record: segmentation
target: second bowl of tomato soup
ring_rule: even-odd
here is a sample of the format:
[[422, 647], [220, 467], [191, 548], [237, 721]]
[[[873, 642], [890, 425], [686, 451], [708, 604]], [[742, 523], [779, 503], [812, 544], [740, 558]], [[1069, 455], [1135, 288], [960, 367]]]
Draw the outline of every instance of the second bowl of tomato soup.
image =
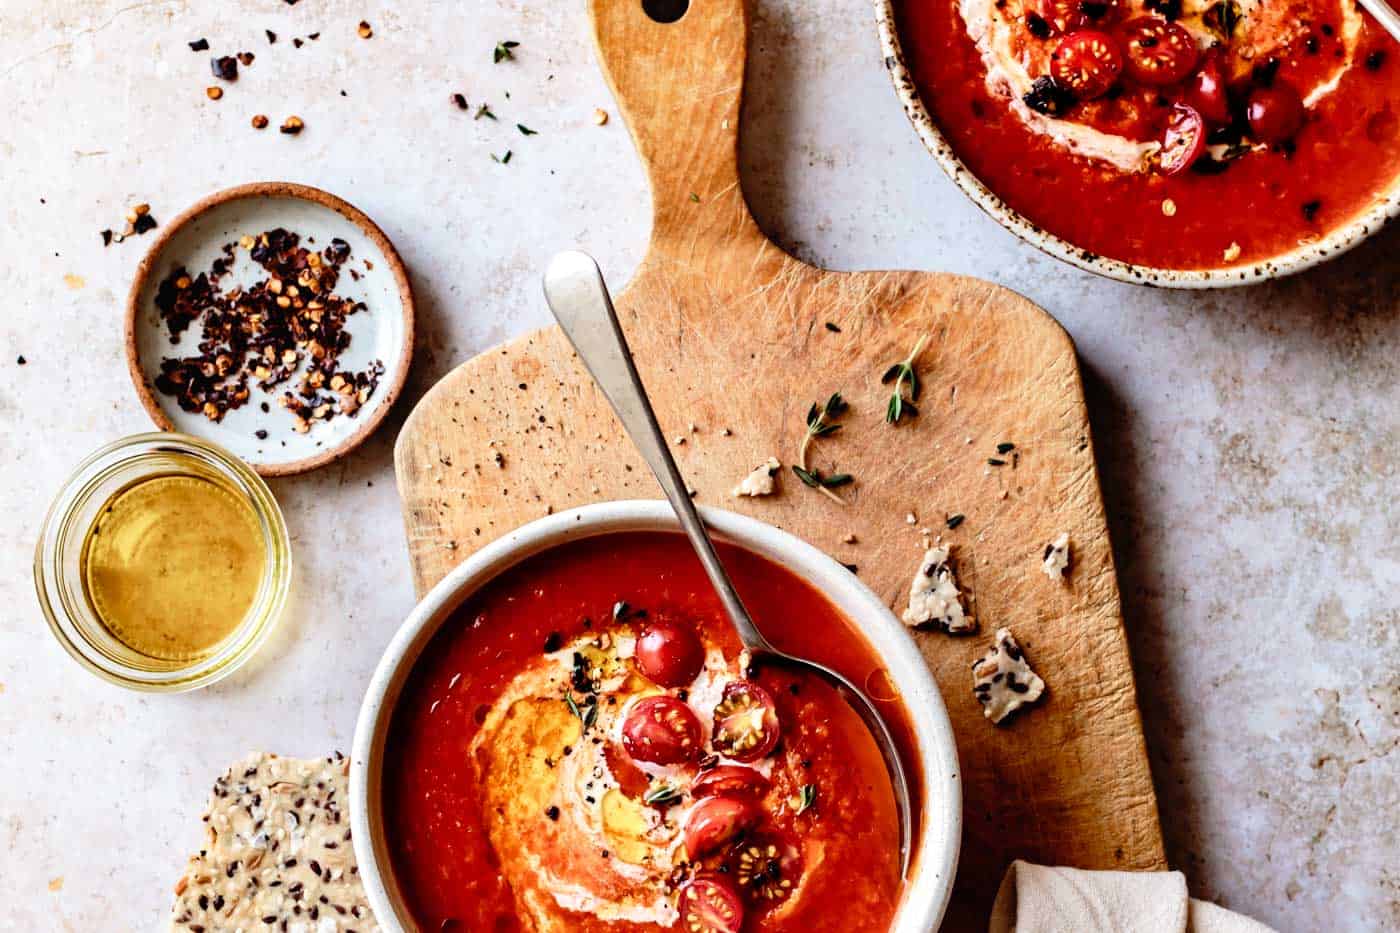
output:
[[1400, 45], [1351, 0], [876, 0], [886, 60], [909, 115], [927, 145], [961, 188], [1009, 229], [1050, 253], [1081, 267], [1127, 281], [1186, 286], [1240, 284], [1300, 270], [1353, 246], [1400, 210]]
[[794, 537], [749, 518], [706, 509], [727, 569], [756, 621], [777, 648], [829, 665], [868, 690], [895, 734], [915, 798], [913, 858], [907, 877], [901, 877], [898, 818], [892, 785], [878, 748], [857, 714], [827, 682], [805, 671], [749, 665], [737, 635], [668, 507], [662, 502], [603, 503], [547, 518], [517, 530], [469, 558], [428, 595], [396, 635], [373, 678], [357, 726], [351, 773], [353, 843], [370, 900], [385, 929], [485, 931], [684, 931], [688, 933], [787, 933], [927, 931], [940, 923], [956, 868], [961, 806], [956, 750], [942, 699], [913, 641], [880, 600], [844, 567]]

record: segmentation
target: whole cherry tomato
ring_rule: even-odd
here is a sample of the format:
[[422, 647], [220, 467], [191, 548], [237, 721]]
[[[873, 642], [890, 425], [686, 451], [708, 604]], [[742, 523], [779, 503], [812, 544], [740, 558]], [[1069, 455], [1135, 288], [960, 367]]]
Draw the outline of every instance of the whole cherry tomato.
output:
[[694, 628], [674, 619], [658, 618], [648, 623], [641, 631], [636, 643], [635, 654], [637, 664], [643, 675], [655, 683], [668, 687], [680, 687], [692, 682], [703, 666], [705, 658], [704, 648]]

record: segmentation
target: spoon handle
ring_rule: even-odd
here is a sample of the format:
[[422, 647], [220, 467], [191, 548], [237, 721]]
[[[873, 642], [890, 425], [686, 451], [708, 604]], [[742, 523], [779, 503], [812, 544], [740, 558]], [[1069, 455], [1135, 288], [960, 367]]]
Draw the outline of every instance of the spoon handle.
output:
[[718, 557], [671, 454], [639, 376], [598, 265], [589, 255], [578, 251], [566, 251], [552, 258], [544, 277], [544, 290], [548, 305], [571, 343], [610, 403], [620, 422], [657, 478], [745, 646], [751, 650], [773, 650], [750, 617]]

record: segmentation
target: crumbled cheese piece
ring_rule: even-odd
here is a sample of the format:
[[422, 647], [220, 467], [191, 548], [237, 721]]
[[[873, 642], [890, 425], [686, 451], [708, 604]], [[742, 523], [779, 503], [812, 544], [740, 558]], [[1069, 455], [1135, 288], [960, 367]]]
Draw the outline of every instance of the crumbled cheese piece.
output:
[[733, 497], [757, 497], [771, 495], [775, 490], [775, 479], [781, 468], [780, 462], [775, 457], [769, 457], [766, 461], [760, 464], [751, 472], [730, 492]]
[[999, 723], [1021, 707], [1035, 702], [1044, 694], [1045, 682], [1030, 668], [1021, 649], [1008, 628], [996, 630], [994, 643], [985, 656], [972, 665], [974, 695], [983, 707], [984, 715], [994, 723]]
[[1068, 532], [1064, 532], [1046, 546], [1043, 555], [1043, 572], [1052, 580], [1060, 580], [1066, 576], [1071, 564], [1070, 539]]
[[955, 577], [948, 545], [927, 549], [911, 584], [908, 609], [903, 614], [904, 622], [913, 627], [938, 627], [950, 633], [970, 632], [976, 628], [976, 620], [966, 614]]
[[917, 518], [913, 512], [906, 514], [905, 520], [906, 524], [911, 525], [917, 524]]

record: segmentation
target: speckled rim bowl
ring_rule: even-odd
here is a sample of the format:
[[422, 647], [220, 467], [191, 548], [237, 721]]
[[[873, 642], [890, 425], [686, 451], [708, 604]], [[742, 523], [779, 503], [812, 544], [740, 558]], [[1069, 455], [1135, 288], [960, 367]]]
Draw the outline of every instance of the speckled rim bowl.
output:
[[1234, 267], [1182, 270], [1148, 267], [1100, 256], [1044, 230], [1007, 205], [964, 165], [927, 110], [905, 61], [898, 32], [894, 0], [875, 0], [876, 16], [884, 60], [907, 115], [926, 147], [953, 181], [977, 205], [1018, 237], [1059, 259], [1090, 272], [1128, 283], [1164, 287], [1199, 289], [1246, 285], [1295, 274], [1345, 253], [1376, 232], [1400, 212], [1400, 171], [1378, 203], [1317, 241], [1263, 261]]
[[[830, 557], [792, 535], [746, 516], [702, 507], [703, 520], [722, 538], [784, 566], [820, 590], [861, 629], [886, 666], [911, 715], [922, 773], [922, 823], [904, 893], [892, 929], [896, 933], [925, 933], [938, 927], [949, 900], [958, 858], [961, 833], [961, 782], [954, 737], [942, 698], [913, 639], [876, 594]], [[385, 836], [381, 803], [383, 755], [394, 708], [404, 684], [426, 645], [458, 606], [487, 582], [532, 555], [579, 538], [626, 531], [679, 531], [678, 521], [663, 501], [621, 501], [590, 505], [537, 520], [511, 532], [469, 557], [428, 593], [395, 634], [372, 677], [361, 708], [353, 742], [350, 776], [350, 811], [355, 853], [370, 905], [385, 931], [413, 930], [414, 925], [398, 893]]]

